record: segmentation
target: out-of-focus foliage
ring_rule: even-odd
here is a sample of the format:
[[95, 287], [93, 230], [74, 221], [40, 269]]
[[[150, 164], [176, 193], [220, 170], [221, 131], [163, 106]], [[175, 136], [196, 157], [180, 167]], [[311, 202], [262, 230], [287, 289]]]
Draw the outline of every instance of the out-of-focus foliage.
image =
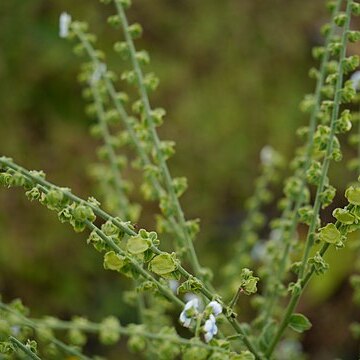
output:
[[[298, 105], [304, 93], [313, 91], [313, 82], [307, 78], [307, 70], [312, 63], [309, 49], [320, 41], [318, 29], [325, 14], [322, 1], [255, 0], [205, 0], [195, 1], [137, 0], [129, 14], [143, 24], [146, 30], [142, 43], [152, 54], [152, 69], [160, 76], [161, 86], [153, 101], [167, 109], [167, 121], [160, 131], [162, 137], [177, 140], [177, 154], [171, 164], [175, 175], [185, 174], [189, 180], [189, 190], [184, 198], [184, 205], [189, 217], [201, 217], [203, 230], [196, 244], [203, 262], [210, 264], [223, 262], [209, 256], [208, 249], [227, 247], [221, 234], [238, 226], [242, 216], [242, 202], [252, 191], [254, 178], [258, 171], [255, 160], [262, 146], [269, 143], [285, 154], [291, 154], [296, 142], [295, 129], [305, 120], [298, 110]], [[0, 2], [0, 101], [2, 129], [11, 128], [7, 136], [3, 131], [0, 142], [0, 152], [14, 157], [26, 166], [45, 169], [54, 182], [65, 185], [71, 184], [74, 191], [84, 196], [90, 194], [93, 185], [87, 175], [86, 165], [94, 159], [94, 142], [88, 135], [88, 120], [79, 101], [81, 89], [74, 80], [78, 71], [79, 62], [71, 52], [71, 46], [58, 38], [58, 16], [64, 9], [79, 19], [88, 19], [108, 54], [113, 54], [108, 60], [115, 69], [118, 61], [110, 47], [117, 35], [106, 26], [106, 9], [96, 1], [44, 0], [13, 0]], [[0, 193], [1, 207], [8, 209], [0, 213], [0, 288], [9, 298], [20, 297], [38, 314], [51, 313], [66, 316], [74, 313], [91, 314], [99, 318], [111, 312], [127, 322], [133, 320], [125, 305], [121, 304], [117, 277], [98, 270], [103, 266], [92, 251], [84, 246], [69, 228], [63, 226], [45, 210], [27, 203], [21, 194], [13, 190]], [[154, 223], [150, 203], [140, 221], [150, 228]], [[335, 184], [343, 188], [350, 179], [343, 175]], [[275, 213], [275, 209], [269, 207], [268, 212]]]

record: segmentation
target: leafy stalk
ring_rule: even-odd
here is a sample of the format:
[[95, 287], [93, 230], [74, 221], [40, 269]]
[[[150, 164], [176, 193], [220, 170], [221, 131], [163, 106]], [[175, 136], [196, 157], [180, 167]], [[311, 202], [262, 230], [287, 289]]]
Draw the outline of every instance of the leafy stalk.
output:
[[42, 359], [38, 356], [26, 346], [16, 338], [12, 336], [10, 336], [9, 339], [9, 341], [13, 343], [15, 347], [19, 348], [19, 349], [27, 355], [30, 359], [36, 360], [40, 360]]
[[[0, 164], [21, 174], [32, 182], [45, 193], [52, 189], [56, 189], [61, 191], [65, 197], [77, 204], [84, 204], [93, 210], [96, 215], [106, 221], [110, 220], [113, 224], [130, 236], [136, 236], [137, 234], [130, 226], [128, 222], [124, 222], [108, 214], [97, 206], [90, 202], [82, 199], [73, 194], [67, 189], [61, 188], [56, 186], [44, 179], [34, 174], [14, 163], [8, 158], [4, 157], [0, 157]], [[155, 284], [160, 293], [180, 308], [183, 308], [184, 304], [182, 300], [175, 296], [169, 288], [162, 283], [155, 279], [153, 275], [142, 267], [136, 260], [129, 256], [108, 236], [100, 229], [90, 221], [86, 219], [85, 224], [88, 229], [95, 232], [115, 253], [128, 259], [142, 277], [147, 280]], [[244, 325], [240, 324], [235, 320], [232, 310], [223, 303], [219, 297], [217, 300], [225, 309], [224, 314], [227, 320], [236, 332], [242, 335], [241, 341], [247, 346], [249, 350], [253, 352], [257, 359], [262, 359], [262, 356], [258, 352], [256, 347], [248, 335]], [[200, 286], [198, 291], [209, 300], [213, 300], [214, 294], [198, 279]], [[178, 262], [177, 271], [187, 280], [192, 280], [193, 276], [184, 268]], [[166, 254], [153, 245], [150, 248], [153, 253], [159, 255]]]
[[129, 202], [125, 193], [123, 189], [123, 181], [121, 173], [118, 165], [117, 164], [116, 154], [113, 146], [111, 142], [111, 138], [108, 126], [105, 119], [105, 115], [104, 106], [102, 102], [100, 93], [94, 81], [89, 84], [92, 92], [96, 109], [98, 121], [100, 126], [102, 136], [107, 152], [110, 164], [111, 171], [112, 173], [118, 206], [117, 210], [120, 217], [126, 220], [129, 219], [128, 208], [129, 210]]
[[144, 77], [138, 60], [136, 56], [136, 51], [132, 37], [130, 33], [127, 18], [122, 3], [119, 1], [114, 1], [118, 14], [121, 20], [124, 36], [129, 49], [131, 60], [136, 76], [138, 87], [144, 108], [144, 111], [148, 125], [149, 130], [153, 143], [154, 148], [166, 189], [168, 193], [173, 207], [176, 213], [176, 217], [183, 234], [185, 247], [188, 251], [187, 255], [196, 275], [200, 278], [203, 278], [202, 270], [190, 236], [187, 229], [185, 217], [179, 201], [174, 189], [172, 178], [165, 159], [160, 147], [160, 140], [158, 136], [152, 116], [152, 110], [144, 81]]
[[[291, 241], [294, 237], [299, 218], [298, 212], [305, 200], [304, 195], [304, 191], [306, 187], [306, 173], [310, 166], [311, 162], [314, 145], [314, 136], [318, 121], [317, 117], [319, 113], [321, 104], [322, 97], [321, 90], [324, 85], [327, 72], [326, 68], [330, 58], [330, 53], [329, 44], [335, 32], [336, 26], [334, 19], [340, 10], [342, 0], [337, 0], [332, 14], [332, 18], [330, 30], [327, 35], [325, 41], [325, 51], [322, 57], [314, 96], [315, 102], [311, 112], [304, 164], [298, 172], [298, 176], [301, 182], [299, 193], [293, 204], [290, 201], [283, 213], [283, 217], [286, 217], [288, 213], [291, 213], [291, 222], [287, 236], [285, 238], [286, 240], [284, 249], [277, 270], [274, 274], [274, 279], [280, 283], [282, 282], [285, 274], [286, 266], [291, 249]], [[267, 297], [267, 301], [264, 307], [265, 311], [265, 321], [267, 321], [271, 315], [274, 306], [279, 296], [277, 292], [273, 291], [269, 297]], [[285, 230], [283, 225], [280, 231], [283, 235]]]
[[[341, 101], [341, 95], [343, 82], [344, 68], [343, 68], [346, 55], [346, 48], [347, 34], [350, 24], [352, 6], [353, 0], [347, 0], [346, 13], [346, 17], [341, 42], [340, 58], [339, 62], [337, 80], [335, 90], [334, 105], [332, 113], [330, 126], [331, 130], [328, 141], [325, 155], [322, 167], [320, 182], [316, 194], [314, 205], [314, 213], [308, 231], [305, 248], [299, 271], [298, 277], [301, 287], [300, 291], [294, 291], [275, 337], [270, 345], [266, 355], [270, 357], [275, 347], [289, 323], [290, 318], [300, 298], [306, 284], [309, 280], [313, 272], [311, 269], [308, 274], [305, 274], [306, 267], [310, 251], [314, 243], [315, 232], [317, 224], [317, 219], [321, 204], [321, 192], [324, 190], [325, 180], [329, 167], [334, 140], [336, 120], [337, 120]], [[326, 243], [320, 253], [323, 257], [329, 246]]]

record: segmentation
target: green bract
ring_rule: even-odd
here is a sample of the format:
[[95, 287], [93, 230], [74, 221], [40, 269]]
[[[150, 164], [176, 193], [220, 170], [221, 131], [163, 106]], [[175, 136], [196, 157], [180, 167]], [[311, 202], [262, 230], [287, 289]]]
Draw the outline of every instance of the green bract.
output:
[[355, 218], [349, 211], [345, 209], [338, 208], [333, 211], [333, 216], [339, 221], [344, 224], [349, 225], [353, 224], [355, 220]]
[[166, 277], [166, 275], [168, 275], [175, 271], [177, 267], [175, 258], [174, 254], [163, 253], [154, 257], [150, 262], [149, 265], [149, 270], [157, 274], [158, 275]]
[[99, 336], [100, 342], [106, 345], [110, 345], [115, 343], [119, 341], [120, 337], [120, 323], [117, 318], [113, 316], [109, 316], [102, 321], [100, 325]]
[[259, 278], [252, 275], [253, 273], [254, 272], [246, 268], [245, 268], [241, 270], [240, 279], [240, 283], [239, 285], [240, 287], [246, 295], [249, 295], [253, 293], [256, 293], [257, 289], [257, 283], [259, 280]]
[[87, 220], [91, 222], [93, 222], [96, 218], [96, 217], [93, 211], [89, 206], [83, 205], [79, 204], [81, 205], [76, 206], [72, 214], [75, 220], [80, 222], [84, 222]]
[[351, 186], [346, 190], [345, 195], [345, 196], [351, 204], [358, 205], [360, 205], [360, 187], [357, 187]]
[[126, 263], [125, 257], [121, 256], [117, 254], [113, 251], [108, 251], [104, 256], [104, 268], [107, 269], [111, 270], [120, 271], [122, 268]]
[[200, 348], [193, 346], [195, 347], [186, 348], [183, 353], [182, 356], [182, 360], [206, 360], [208, 357], [209, 353], [207, 349]]
[[148, 250], [151, 245], [151, 240], [149, 239], [145, 239], [139, 235], [129, 238], [129, 239], [127, 243], [127, 249], [130, 253], [135, 254], [141, 254]]
[[339, 242], [341, 239], [341, 234], [340, 232], [334, 224], [331, 223], [320, 229], [319, 230], [319, 238], [320, 240], [331, 244], [335, 244]]

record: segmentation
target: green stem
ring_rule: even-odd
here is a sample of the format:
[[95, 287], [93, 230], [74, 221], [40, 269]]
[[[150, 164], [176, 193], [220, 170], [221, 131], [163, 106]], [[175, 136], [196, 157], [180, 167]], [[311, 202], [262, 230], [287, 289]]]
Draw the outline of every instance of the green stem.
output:
[[123, 189], [123, 180], [119, 168], [117, 164], [116, 154], [112, 144], [111, 143], [111, 138], [108, 126], [105, 119], [105, 113], [104, 108], [99, 91], [96, 85], [91, 82], [89, 83], [93, 96], [97, 114], [99, 124], [101, 129], [102, 135], [104, 142], [108, 155], [112, 173], [114, 180], [115, 190], [117, 193], [116, 197], [119, 205], [118, 212], [120, 217], [126, 220], [130, 218], [127, 210], [129, 206], [129, 202], [125, 193]]
[[[358, 141], [357, 151], [358, 167], [358, 176], [360, 176], [360, 118], [358, 118], [358, 137], [357, 141]], [[359, 117], [360, 115], [360, 105], [359, 107]]]
[[[37, 327], [38, 329], [38, 325], [35, 321], [28, 318], [23, 315], [9, 306], [0, 301], [0, 309], [1, 309], [10, 313], [17, 316], [22, 321], [24, 325], [36, 330]], [[91, 359], [83, 354], [72, 347], [55, 338], [49, 338], [49, 341], [53, 343], [67, 353], [71, 355], [74, 355], [78, 357], [83, 360], [91, 360]]]
[[318, 216], [321, 205], [321, 194], [324, 189], [326, 179], [330, 163], [334, 140], [335, 137], [336, 121], [338, 117], [341, 100], [341, 91], [343, 83], [343, 78], [344, 74], [343, 67], [344, 60], [346, 56], [346, 48], [347, 34], [350, 24], [352, 4], [352, 0], [348, 0], [346, 10], [346, 19], [341, 41], [342, 47], [340, 52], [339, 61], [338, 75], [335, 90], [334, 105], [331, 118], [330, 127], [330, 132], [326, 150], [322, 167], [320, 179], [316, 194], [314, 205], [314, 214], [308, 230], [304, 254], [299, 273], [299, 278], [303, 277], [310, 251], [314, 243], [314, 239]]
[[42, 359], [33, 352], [26, 346], [16, 338], [12, 336], [10, 336], [9, 339], [9, 341], [13, 343], [16, 347], [23, 351], [28, 357], [34, 360], [40, 360]]
[[[10, 312], [13, 314], [17, 315], [21, 322], [19, 325], [29, 326], [35, 329], [39, 327], [43, 328], [46, 327], [56, 330], [65, 330], [78, 329], [78, 330], [94, 334], [98, 334], [101, 330], [101, 326], [100, 324], [88, 321], [86, 324], [76, 325], [69, 321], [65, 321], [57, 319], [52, 319], [51, 323], [46, 320], [31, 318], [33, 319], [26, 318], [25, 316], [11, 308], [10, 306], [0, 302], [0, 309]], [[176, 336], [155, 333], [130, 327], [119, 326], [118, 335], [131, 336], [137, 335], [142, 336], [151, 340], [166, 341], [172, 342], [176, 344], [207, 349], [207, 350], [219, 352], [227, 352], [227, 350], [220, 347], [214, 346], [201, 342], [196, 342]], [[79, 356], [79, 352], [72, 354], [78, 356]]]
[[[292, 315], [307, 284], [311, 278], [315, 271], [315, 267], [313, 266], [308, 272], [301, 282], [301, 291], [298, 293], [294, 293], [290, 300], [285, 312], [284, 316], [284, 320], [282, 321], [280, 326], [272, 342], [269, 347], [268, 351], [265, 353], [269, 360], [275, 348], [287, 326], [291, 315]], [[325, 243], [321, 249], [319, 253], [323, 257], [329, 247], [329, 243]]]
[[[42, 187], [41, 190], [47, 192], [49, 188], [57, 189], [63, 192], [64, 196], [79, 204], [85, 204], [91, 208], [97, 216], [106, 221], [110, 220], [119, 228], [130, 236], [134, 236], [138, 234], [129, 227], [128, 223], [120, 221], [116, 218], [114, 218], [98, 207], [72, 194], [69, 190], [58, 187], [40, 177], [36, 176], [18, 165], [13, 163], [11, 159], [4, 157], [0, 157], [0, 164], [1, 164], [22, 174], [30, 180]], [[184, 307], [184, 303], [173, 294], [170, 289], [164, 286], [143, 269], [141, 265], [131, 258], [128, 258], [144, 278], [155, 283], [161, 293], [167, 298], [175, 303], [180, 307]], [[242, 340], [249, 348], [253, 352], [257, 359], [262, 359], [261, 355], [256, 351], [256, 347], [252, 343], [252, 342], [246, 334], [246, 332], [242, 325], [237, 322], [231, 315], [225, 315], [227, 320], [237, 332], [243, 336]], [[121, 248], [117, 246], [114, 242], [92, 223], [88, 221], [86, 224], [89, 229], [94, 231], [117, 253], [123, 256], [127, 256]], [[199, 291], [209, 300], [214, 299], [214, 294], [203, 284]], [[188, 280], [193, 276], [188, 272], [179, 264], [177, 270]], [[160, 250], [155, 247], [150, 248], [157, 254], [163, 254]], [[226, 309], [226, 305], [219, 299], [216, 300]]]
[[[304, 201], [304, 197], [303, 193], [306, 185], [306, 172], [310, 166], [313, 149], [314, 136], [317, 124], [317, 116], [319, 112], [321, 103], [321, 91], [324, 84], [327, 72], [326, 67], [330, 57], [330, 53], [328, 46], [334, 34], [336, 26], [334, 19], [340, 10], [341, 6], [342, 0], [337, 0], [335, 8], [332, 15], [332, 19], [330, 31], [325, 40], [325, 52], [322, 58], [320, 66], [319, 77], [316, 84], [315, 95], [315, 104], [310, 117], [309, 131], [304, 165], [299, 173], [299, 177], [301, 180], [301, 185], [299, 195], [296, 199], [292, 213], [292, 220], [288, 237], [280, 263], [280, 265], [275, 273], [274, 278], [281, 282], [283, 281], [287, 260], [290, 253], [291, 247], [290, 241], [293, 237], [298, 223], [298, 212]], [[273, 292], [268, 301], [266, 307], [266, 321], [270, 317], [273, 308], [279, 296], [277, 292]], [[285, 232], [283, 228], [281, 232]]]
[[[118, 98], [116, 90], [110, 78], [106, 76], [103, 76], [106, 88], [115, 107], [115, 108], [124, 124], [124, 125], [130, 136], [132, 142], [144, 166], [150, 166], [152, 163], [135, 131], [132, 123], [124, 107]], [[100, 66], [101, 64], [94, 49], [80, 28], [73, 26], [73, 31], [83, 45], [89, 57], [96, 66]], [[178, 237], [181, 242], [180, 244], [184, 244], [183, 239], [186, 235], [180, 223], [177, 222], [173, 216], [169, 216], [168, 219]], [[158, 180], [155, 176], [151, 176], [150, 180], [157, 193], [158, 198], [159, 198], [166, 193]], [[214, 289], [210, 282], [206, 281], [207, 286], [211, 289], [214, 290]]]
[[175, 211], [179, 224], [183, 231], [185, 244], [188, 250], [188, 257], [196, 275], [200, 278], [203, 278], [200, 265], [193, 244], [192, 240], [190, 237], [187, 229], [185, 217], [173, 186], [172, 178], [165, 159], [160, 148], [160, 141], [151, 114], [151, 108], [148, 95], [144, 84], [144, 80], [142, 71], [137, 58], [136, 57], [136, 50], [131, 36], [129, 32], [129, 25], [121, 2], [115, 0], [115, 5], [122, 24], [124, 35], [128, 46], [133, 67], [136, 75], [141, 98], [144, 106], [145, 115], [149, 125], [149, 130], [153, 141], [154, 149], [156, 152], [160, 168], [162, 172], [163, 179]]
[[[298, 278], [301, 282], [301, 291], [294, 293], [291, 298], [278, 330], [266, 354], [269, 358], [270, 357], [287, 326], [289, 322], [290, 317], [295, 309], [302, 294], [305, 286], [310, 279], [314, 271], [313, 266], [310, 271], [304, 276], [306, 266], [310, 251], [313, 246], [318, 214], [320, 209], [321, 203], [320, 195], [323, 190], [326, 176], [329, 167], [335, 132], [335, 126], [341, 101], [341, 91], [343, 80], [343, 64], [346, 54], [346, 47], [347, 33], [350, 27], [351, 11], [353, 0], [347, 0], [346, 15], [347, 15], [344, 27], [341, 41], [342, 45], [339, 58], [338, 76], [335, 89], [334, 106], [331, 118], [331, 129], [322, 168], [320, 183], [317, 190], [314, 207], [314, 214], [308, 232], [305, 249], [299, 272]], [[326, 243], [321, 250], [320, 255], [323, 256], [330, 245]]]

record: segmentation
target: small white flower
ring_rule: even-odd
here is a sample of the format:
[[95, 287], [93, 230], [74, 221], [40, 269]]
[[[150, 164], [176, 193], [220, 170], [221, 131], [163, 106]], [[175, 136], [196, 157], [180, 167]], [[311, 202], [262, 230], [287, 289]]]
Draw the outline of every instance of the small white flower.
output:
[[62, 13], [61, 13], [59, 21], [59, 36], [62, 38], [66, 38], [69, 34], [69, 28], [71, 21], [71, 17], [68, 13], [64, 12]]
[[355, 90], [356, 91], [360, 90], [360, 71], [355, 71], [357, 72], [354, 72], [350, 78], [350, 82], [351, 80], [352, 82], [353, 87]]
[[206, 342], [210, 342], [213, 337], [213, 336], [217, 334], [218, 330], [216, 323], [216, 319], [215, 319], [214, 315], [210, 314], [210, 316], [208, 320], [206, 320], [205, 325], [204, 323], [203, 329], [205, 332], [205, 336], [204, 334], [205, 340]]
[[267, 145], [268, 146], [264, 146], [260, 152], [260, 158], [261, 162], [265, 165], [268, 165], [272, 163], [274, 156], [274, 150], [271, 146]]
[[189, 301], [185, 304], [184, 309], [181, 313], [179, 319], [180, 323], [185, 327], [190, 327], [191, 321], [193, 317], [193, 316], [197, 314], [199, 309], [199, 302], [198, 298], [193, 298], [193, 299]]
[[208, 304], [209, 305], [207, 306], [212, 308], [212, 313], [216, 316], [217, 316], [222, 313], [222, 309], [223, 311], [221, 304], [216, 301], [212, 301]]

